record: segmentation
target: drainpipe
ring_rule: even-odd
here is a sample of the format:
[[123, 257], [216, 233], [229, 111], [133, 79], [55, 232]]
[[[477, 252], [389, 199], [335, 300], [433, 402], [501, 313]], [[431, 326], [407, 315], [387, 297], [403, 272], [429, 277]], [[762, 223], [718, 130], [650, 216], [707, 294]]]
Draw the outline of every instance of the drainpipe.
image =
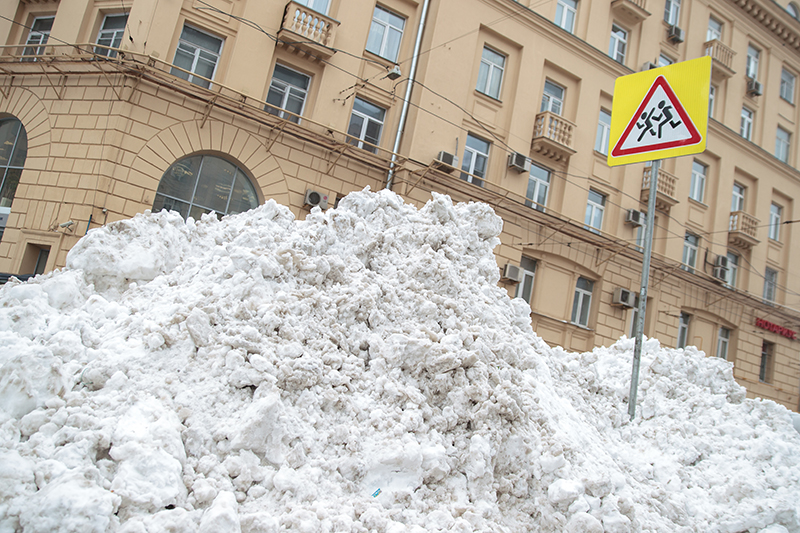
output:
[[410, 98], [414, 82], [423, 32], [427, 16], [427, 12], [430, 0], [424, 0], [413, 53], [411, 66], [399, 122], [392, 151], [392, 155], [385, 188], [391, 190], [394, 171], [396, 165], [397, 155], [408, 112]]

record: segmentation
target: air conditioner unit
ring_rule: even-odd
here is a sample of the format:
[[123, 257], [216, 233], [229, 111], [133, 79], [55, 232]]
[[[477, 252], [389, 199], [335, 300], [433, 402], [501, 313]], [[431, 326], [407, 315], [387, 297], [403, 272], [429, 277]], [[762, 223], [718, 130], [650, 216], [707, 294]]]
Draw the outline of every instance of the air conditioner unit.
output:
[[635, 306], [635, 302], [636, 294], [632, 291], [628, 289], [622, 287], [618, 287], [614, 289], [612, 299], [612, 304], [624, 307], [632, 308]]
[[669, 27], [668, 32], [668, 39], [671, 43], [675, 44], [682, 43], [685, 37], [685, 33], [682, 29], [675, 25]]
[[448, 171], [456, 168], [458, 164], [458, 157], [455, 155], [444, 151], [440, 151], [436, 157], [433, 163], [437, 168], [443, 168]]
[[523, 270], [518, 266], [514, 265], [508, 262], [503, 269], [503, 273], [500, 280], [507, 282], [520, 283], [523, 277]]
[[529, 172], [531, 167], [531, 162], [525, 155], [520, 153], [515, 152], [510, 154], [508, 158], [508, 167], [513, 169], [520, 173]]
[[754, 79], [748, 79], [747, 82], [747, 92], [746, 90], [748, 96], [762, 96], [762, 84]]
[[714, 262], [715, 267], [719, 267], [727, 270], [728, 269], [729, 261], [727, 256], [725, 255], [718, 255], [715, 259], [715, 264]]
[[723, 281], [727, 281], [727, 268], [721, 267], [716, 265], [713, 269], [713, 276], [715, 279]]
[[628, 209], [626, 215], [625, 222], [631, 224], [635, 226], [641, 226], [645, 224], [646, 215], [642, 212], [634, 209]]
[[658, 64], [651, 62], [647, 62], [642, 65], [641, 71], [645, 71], [653, 69], [658, 68]]
[[308, 205], [312, 207], [318, 206], [322, 209], [327, 209], [328, 205], [328, 195], [319, 192], [311, 189], [307, 189], [305, 194], [304, 205]]

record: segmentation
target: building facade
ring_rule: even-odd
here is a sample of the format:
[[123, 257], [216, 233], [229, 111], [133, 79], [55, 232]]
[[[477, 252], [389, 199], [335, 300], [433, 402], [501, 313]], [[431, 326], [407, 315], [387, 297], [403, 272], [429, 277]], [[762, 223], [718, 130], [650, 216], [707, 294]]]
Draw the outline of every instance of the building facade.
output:
[[794, 227], [794, 198], [800, 198], [798, 77], [800, 73], [800, 9], [784, 0], [523, 0], [300, 0], [287, 2], [255, 0], [22, 0], [0, 4], [0, 141], [0, 272], [28, 276], [64, 266], [68, 250], [90, 229], [149, 210], [172, 209], [196, 218], [206, 212], [237, 213], [274, 198], [302, 218], [315, 205], [328, 208], [351, 190], [390, 188], [411, 202], [424, 203], [433, 191], [447, 193], [456, 201], [487, 201], [505, 221], [496, 259], [509, 293], [529, 301], [534, 329], [548, 342], [581, 352], [631, 334], [641, 274], [650, 171], [646, 163], [609, 168], [606, 159], [615, 78], [634, 72], [707, 55], [713, 59], [708, 140], [705, 153], [662, 161], [659, 173], [645, 334], [677, 348], [691, 345], [734, 362], [734, 375], [751, 396], [769, 398], [797, 411], [800, 393], [800, 281], [790, 267], [800, 263], [800, 247]]

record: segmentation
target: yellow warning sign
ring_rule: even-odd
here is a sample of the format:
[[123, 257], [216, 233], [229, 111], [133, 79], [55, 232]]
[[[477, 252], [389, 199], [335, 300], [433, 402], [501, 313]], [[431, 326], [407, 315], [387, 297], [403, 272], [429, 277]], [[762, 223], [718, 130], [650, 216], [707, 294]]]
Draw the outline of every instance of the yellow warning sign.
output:
[[616, 78], [612, 110], [608, 165], [613, 166], [699, 153], [705, 151], [708, 120], [708, 111], [711, 70], [711, 56], [700, 58]]

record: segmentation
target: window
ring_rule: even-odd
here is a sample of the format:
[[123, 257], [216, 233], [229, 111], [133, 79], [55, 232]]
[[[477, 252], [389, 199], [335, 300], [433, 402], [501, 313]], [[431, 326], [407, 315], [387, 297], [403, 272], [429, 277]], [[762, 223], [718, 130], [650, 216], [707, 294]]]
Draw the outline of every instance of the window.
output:
[[[116, 48], [120, 47], [124, 32], [127, 22], [128, 14], [122, 14], [120, 15], [109, 15], [105, 17], [102, 27], [97, 38], [97, 44], [105, 47]], [[106, 48], [96, 47], [94, 53], [112, 58], [117, 57], [117, 51]]]
[[796, 76], [785, 69], [782, 69], [780, 87], [780, 97], [790, 103], [794, 103], [794, 99]]
[[295, 123], [299, 123], [299, 117], [302, 115], [310, 83], [310, 77], [276, 63], [266, 101], [268, 105], [264, 109], [268, 112]]
[[577, 282], [574, 296], [571, 322], [580, 326], [588, 327], [589, 315], [591, 308], [591, 302], [593, 287], [593, 281], [580, 277]]
[[669, 57], [663, 54], [660, 54], [658, 60], [658, 67], [662, 67], [670, 65], [674, 63], [674, 61]]
[[768, 383], [772, 382], [773, 370], [773, 364], [774, 344], [766, 341], [762, 341], [761, 360], [760, 365], [759, 380], [762, 382]]
[[691, 315], [681, 311], [679, 319], [679, 326], [677, 342], [677, 348], [685, 348], [687, 344], [688, 336], [689, 325], [691, 320]]
[[770, 209], [770, 218], [768, 234], [770, 239], [776, 241], [780, 241], [780, 229], [782, 213], [782, 207], [772, 202]]
[[577, 2], [574, 0], [558, 0], [556, 14], [555, 22], [559, 27], [573, 34], [576, 15]]
[[161, 178], [153, 205], [152, 211], [171, 210], [178, 211], [184, 218], [191, 217], [197, 220], [205, 213], [214, 212], [219, 216], [244, 212], [259, 205], [255, 189], [243, 170], [227, 160], [212, 155], [195, 155], [181, 159], [170, 166]]
[[704, 199], [704, 192], [708, 167], [695, 160], [693, 162], [689, 197], [694, 200], [702, 203]]
[[[631, 319], [629, 327], [629, 332], [628, 334], [629, 338], [635, 338], [636, 334], [636, 330], [639, 314], [639, 310], [640, 294], [636, 294], [635, 299], [634, 306], [631, 311]], [[643, 329], [643, 333], [645, 332], [646, 326]]]
[[366, 101], [360, 98], [356, 97], [354, 103], [350, 120], [347, 132], [351, 137], [348, 142], [353, 145], [373, 153], [377, 153], [377, 146], [380, 141], [386, 111], [382, 108]]
[[602, 228], [602, 223], [606, 198], [604, 195], [590, 189], [588, 197], [585, 215], [585, 228], [598, 234]]
[[753, 111], [752, 111], [746, 107], [743, 107], [741, 112], [740, 131], [740, 135], [747, 140], [751, 140], [753, 124]]
[[9, 213], [27, 156], [27, 134], [21, 122], [15, 118], [0, 119], [0, 215]]
[[596, 136], [595, 151], [599, 152], [605, 155], [608, 155], [610, 132], [611, 113], [601, 108], [599, 116]]
[[480, 92], [497, 99], [499, 98], [504, 67], [506, 57], [484, 46], [481, 60], [476, 89]]
[[730, 288], [735, 288], [737, 283], [738, 273], [739, 256], [729, 251], [727, 254], [728, 266], [725, 283]]
[[222, 47], [223, 41], [218, 38], [187, 25], [183, 28], [174, 59], [174, 65], [182, 70], [176, 68], [170, 69], [173, 75], [205, 88], [209, 88], [211, 79], [213, 79]]
[[[23, 55], [37, 56], [44, 54], [44, 46], [48, 41], [54, 20], [54, 17], [39, 17], [34, 20], [26, 42], [26, 46], [23, 50]], [[36, 61], [35, 57], [30, 59], [22, 59], [29, 61]], [[33, 45], [41, 45], [39, 46], [31, 46]]]
[[609, 56], [618, 62], [624, 64], [627, 40], [627, 31], [615, 24], [612, 27], [609, 49]]
[[776, 294], [778, 272], [772, 269], [767, 267], [765, 271], [765, 280], [763, 294], [763, 299], [765, 303], [771, 304], [775, 302]]
[[544, 90], [540, 112], [544, 112], [548, 111], [561, 116], [563, 106], [563, 102], [565, 90], [564, 88], [546, 79], [544, 87]]
[[709, 118], [713, 118], [715, 106], [716, 92], [716, 87], [710, 84], [709, 91]]
[[393, 62], [397, 62], [400, 44], [404, 28], [405, 19], [379, 6], [376, 6], [374, 12], [366, 47], [366, 50]]
[[699, 237], [687, 232], [685, 235], [681, 268], [686, 271], [693, 273], [696, 265], [699, 241]]
[[548, 169], [541, 167], [534, 163], [531, 163], [531, 169], [529, 175], [528, 187], [526, 193], [527, 200], [526, 205], [544, 213], [547, 203], [551, 174]]
[[775, 155], [781, 162], [788, 163], [789, 158], [790, 140], [791, 134], [779, 126], [776, 131], [776, 138]]
[[747, 78], [753, 79], [757, 79], [760, 54], [761, 51], [749, 44], [746, 59], [746, 67], [745, 74]]
[[744, 211], [745, 188], [741, 185], [737, 183], [734, 183], [733, 188], [732, 195], [731, 212]]
[[730, 339], [730, 329], [724, 327], [720, 327], [718, 332], [717, 345], [716, 356], [722, 359], [727, 360], [728, 354], [728, 350]]
[[463, 158], [461, 179], [482, 187], [486, 174], [488, 162], [490, 143], [486, 141], [468, 134]]
[[[639, 251], [644, 251], [646, 234], [647, 226], [647, 213], [643, 211], [643, 213], [641, 224], [637, 227], [636, 232], [636, 246]], [[655, 222], [654, 220], [654, 228], [655, 226]]]
[[320, 13], [327, 15], [329, 6], [329, 0], [296, 0], [297, 3], [303, 5]]
[[721, 40], [722, 36], [722, 22], [713, 17], [709, 18], [707, 33], [706, 41]]
[[522, 281], [518, 284], [515, 297], [523, 298], [530, 305], [535, 275], [536, 265], [536, 261], [527, 257], [522, 256], [520, 266], [523, 272], [523, 276]]
[[798, 9], [798, 7], [794, 2], [790, 2], [786, 7], [786, 11], [794, 18], [800, 20], [800, 9]]
[[680, 0], [666, 0], [665, 6], [664, 19], [668, 24], [673, 25], [678, 25], [679, 21], [680, 13]]

